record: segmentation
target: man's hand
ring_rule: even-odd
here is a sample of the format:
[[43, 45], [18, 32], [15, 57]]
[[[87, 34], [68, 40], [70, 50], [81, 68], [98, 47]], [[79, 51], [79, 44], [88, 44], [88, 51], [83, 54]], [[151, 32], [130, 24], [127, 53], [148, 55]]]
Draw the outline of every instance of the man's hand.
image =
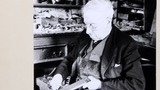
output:
[[91, 76], [87, 77], [92, 81], [90, 81], [84, 85], [83, 86], [84, 89], [87, 88], [90, 90], [100, 89], [101, 87], [101, 81], [100, 80], [95, 78], [96, 77]]
[[62, 81], [62, 75], [60, 74], [56, 74], [52, 79], [50, 83], [50, 84], [52, 88], [52, 90], [58, 90], [61, 85]]

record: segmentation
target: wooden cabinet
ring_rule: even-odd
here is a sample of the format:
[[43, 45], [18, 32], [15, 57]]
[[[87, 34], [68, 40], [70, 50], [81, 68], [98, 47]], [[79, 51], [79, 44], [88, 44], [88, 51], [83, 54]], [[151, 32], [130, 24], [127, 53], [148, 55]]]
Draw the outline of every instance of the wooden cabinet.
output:
[[78, 37], [80, 33], [80, 32], [78, 33], [72, 33], [50, 34], [46, 35], [48, 34], [38, 34], [40, 35], [36, 34], [34, 36], [34, 64], [49, 62], [54, 61], [61, 60], [65, 59], [63, 58], [68, 55], [68, 51], [69, 53], [74, 45], [74, 42]]
[[34, 37], [34, 90], [40, 90], [36, 82], [36, 78], [51, 74], [52, 75], [55, 73], [53, 72], [52, 72], [59, 64], [64, 58], [64, 57], [68, 55], [68, 53], [73, 49], [71, 48], [75, 45], [74, 42], [79, 36], [80, 33], [60, 33], [58, 34], [35, 34]]
[[[81, 16], [79, 12], [82, 5], [61, 4], [51, 4], [45, 3], [47, 4], [41, 3], [38, 3], [34, 4], [34, 13], [33, 17], [34, 21], [34, 64], [34, 90], [40, 90], [36, 83], [36, 78], [41, 77], [45, 75], [49, 75], [49, 74], [53, 75], [55, 73], [51, 73], [68, 54], [72, 49], [73, 46], [75, 45], [74, 42], [79, 36], [79, 35], [83, 29], [83, 25]], [[45, 1], [47, 0], [42, 0]]]
[[[78, 37], [79, 33], [84, 30], [84, 26], [81, 15], [80, 8], [81, 8], [83, 4], [84, 4], [89, 0], [65, 0], [65, 2], [61, 0], [38, 0], [38, 1], [34, 3], [34, 13], [33, 17], [34, 21], [34, 64], [44, 63], [49, 62], [60, 60], [63, 60], [65, 56], [67, 56], [69, 51], [72, 49], [73, 44], [74, 40]], [[54, 3], [52, 2], [55, 1]]]

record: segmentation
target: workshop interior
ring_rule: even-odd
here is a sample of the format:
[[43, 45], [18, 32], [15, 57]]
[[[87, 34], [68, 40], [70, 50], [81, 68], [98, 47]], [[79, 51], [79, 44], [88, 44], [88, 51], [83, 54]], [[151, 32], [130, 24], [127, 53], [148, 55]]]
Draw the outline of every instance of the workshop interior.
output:
[[[33, 15], [34, 25], [33, 29], [34, 33], [34, 47], [33, 45], [34, 51], [34, 90], [52, 90], [48, 84], [54, 74], [54, 72], [61, 61], [63, 61], [65, 57], [69, 54], [73, 48], [75, 44], [74, 42], [85, 28], [81, 12], [81, 7], [86, 4], [90, 0], [33, 0], [33, 5], [34, 11]], [[138, 46], [138, 50], [141, 56], [141, 61], [142, 67], [146, 81], [146, 85], [145, 90], [156, 90], [156, 0], [111, 0], [114, 8], [113, 25], [114, 25], [123, 32], [127, 33], [129, 35], [137, 42]], [[68, 84], [69, 79], [64, 82], [64, 84]]]

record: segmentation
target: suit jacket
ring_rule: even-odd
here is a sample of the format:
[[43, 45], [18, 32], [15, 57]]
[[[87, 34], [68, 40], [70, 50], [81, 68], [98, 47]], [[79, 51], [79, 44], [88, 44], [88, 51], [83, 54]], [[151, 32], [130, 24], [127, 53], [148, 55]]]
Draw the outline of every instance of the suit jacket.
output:
[[[120, 31], [115, 27], [112, 27], [112, 30], [109, 35], [104, 47], [104, 50], [100, 59], [101, 59], [100, 72], [102, 84], [102, 86], [101, 90], [144, 90], [145, 86], [145, 81], [141, 65], [140, 60], [141, 58], [138, 52], [137, 46], [135, 41], [130, 37], [124, 33]], [[91, 41], [91, 38], [83, 31], [79, 38], [75, 47], [71, 53], [66, 57], [66, 59], [61, 62], [56, 71], [56, 73], [58, 73], [62, 75], [63, 79], [65, 79], [71, 73], [72, 65], [74, 61], [78, 57], [79, 53], [79, 52], [86, 44], [87, 43]]]

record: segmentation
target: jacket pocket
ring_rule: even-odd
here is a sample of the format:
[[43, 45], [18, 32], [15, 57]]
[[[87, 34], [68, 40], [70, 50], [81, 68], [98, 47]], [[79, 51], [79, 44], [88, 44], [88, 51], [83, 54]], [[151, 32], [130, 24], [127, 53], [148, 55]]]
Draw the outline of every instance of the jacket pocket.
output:
[[115, 64], [111, 66], [105, 73], [105, 77], [108, 78], [116, 78], [121, 76], [122, 69], [122, 65], [120, 64]]

